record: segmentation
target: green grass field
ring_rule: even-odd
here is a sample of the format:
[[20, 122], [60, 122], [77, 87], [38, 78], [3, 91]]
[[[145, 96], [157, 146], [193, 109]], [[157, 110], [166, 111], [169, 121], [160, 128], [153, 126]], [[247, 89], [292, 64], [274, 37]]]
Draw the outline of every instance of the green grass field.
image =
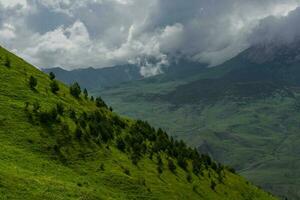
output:
[[[163, 162], [163, 174], [158, 174], [157, 169], [157, 159], [151, 159], [146, 156], [142, 157], [137, 166], [133, 164], [128, 153], [123, 153], [115, 147], [114, 142], [98, 144], [89, 139], [77, 141], [74, 135], [67, 135], [59, 129], [59, 125], [44, 126], [39, 123], [30, 121], [25, 110], [26, 101], [31, 105], [38, 102], [42, 111], [48, 111], [58, 103], [64, 104], [65, 109], [73, 108], [76, 113], [99, 110], [110, 122], [117, 115], [104, 108], [96, 108], [95, 103], [83, 98], [77, 99], [69, 95], [69, 88], [59, 82], [60, 90], [56, 95], [49, 90], [50, 80], [48, 75], [44, 74], [21, 59], [0, 48], [0, 164], [0, 199], [52, 199], [153, 199], [226, 199], [230, 200], [251, 199], [276, 199], [248, 182], [242, 177], [223, 169], [224, 177], [222, 183], [218, 181], [218, 174], [210, 168], [203, 170], [203, 175], [199, 176], [187, 172], [177, 166], [176, 174], [169, 172], [167, 165], [167, 154], [160, 152]], [[67, 116], [63, 115], [58, 119], [62, 123], [67, 124], [72, 134], [76, 126]], [[29, 88], [28, 81], [30, 76], [37, 77], [38, 84], [35, 91]], [[59, 155], [53, 151], [53, 147], [62, 141], [64, 141], [59, 150]], [[129, 128], [135, 121], [123, 118]], [[7, 56], [11, 63], [9, 67], [4, 66]], [[119, 134], [128, 134], [127, 129], [123, 129]], [[112, 131], [116, 131], [116, 127], [113, 123]], [[217, 184], [212, 190], [212, 182]], [[189, 182], [186, 177], [191, 174]]]

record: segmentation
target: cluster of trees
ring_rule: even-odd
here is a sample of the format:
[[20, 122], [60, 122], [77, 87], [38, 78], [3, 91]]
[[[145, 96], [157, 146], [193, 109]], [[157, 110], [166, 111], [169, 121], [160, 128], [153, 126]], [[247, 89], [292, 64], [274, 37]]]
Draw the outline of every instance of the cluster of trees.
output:
[[[197, 150], [186, 146], [185, 142], [175, 140], [167, 135], [168, 134], [161, 129], [158, 129], [157, 131], [146, 122], [139, 120], [134, 124], [130, 128], [130, 133], [122, 138], [118, 138], [117, 143], [117, 147], [122, 151], [126, 151], [131, 153], [131, 157], [134, 164], [136, 164], [145, 154], [149, 154], [151, 159], [153, 154], [159, 155], [163, 153], [169, 157], [167, 165], [170, 170], [175, 173], [176, 169], [176, 164], [175, 166], [174, 161], [176, 161], [179, 167], [186, 171], [188, 171], [189, 162], [192, 166], [192, 171], [197, 175], [201, 174], [201, 170], [204, 168], [208, 168], [209, 166], [217, 170], [219, 167], [216, 163], [211, 160], [209, 156], [205, 155], [200, 155]], [[159, 174], [162, 170], [162, 162], [160, 157], [157, 158], [158, 170]]]
[[60, 122], [59, 117], [59, 116], [63, 116], [64, 112], [64, 105], [60, 103], [57, 103], [55, 107], [48, 111], [41, 110], [41, 107], [39, 103], [37, 102], [31, 104], [28, 102], [26, 102], [25, 105], [25, 110], [31, 122], [37, 123], [38, 122], [43, 125], [52, 125], [52, 124]]
[[[97, 144], [115, 145], [121, 151], [130, 155], [133, 164], [137, 165], [142, 158], [148, 155], [151, 160], [156, 155], [157, 170], [159, 174], [163, 173], [165, 165], [172, 173], [176, 173], [177, 165], [188, 173], [187, 180], [191, 181], [192, 177], [189, 172], [192, 172], [196, 175], [203, 175], [203, 169], [213, 169], [219, 176], [219, 181], [222, 182], [224, 175], [224, 167], [216, 162], [212, 161], [210, 157], [206, 155], [200, 155], [197, 150], [189, 147], [182, 141], [179, 141], [169, 137], [167, 133], [161, 129], [157, 130], [144, 121], [139, 120], [130, 125], [116, 115], [107, 115], [107, 112], [101, 109], [91, 112], [76, 113], [71, 107], [67, 111], [62, 104], [58, 104], [49, 111], [41, 111], [39, 103], [32, 104], [26, 103], [26, 109], [29, 114], [30, 119], [34, 121], [37, 120], [41, 124], [50, 126], [55, 124], [60, 126], [63, 133], [66, 134], [63, 138], [68, 137], [54, 147], [54, 152], [59, 152], [59, 149], [65, 146], [64, 142], [68, 143], [73, 138], [80, 142], [83, 140], [87, 141], [91, 141]], [[70, 94], [76, 98], [80, 98], [82, 92], [79, 84], [75, 83], [70, 86]], [[67, 124], [63, 123], [60, 119], [60, 116], [69, 117], [76, 125], [75, 131], [71, 131]], [[95, 99], [91, 96], [90, 100], [95, 102], [96, 107], [101, 108], [109, 109], [105, 102], [99, 97]], [[58, 84], [56, 88], [55, 74], [51, 73], [49, 75], [51, 82], [50, 86], [53, 93], [56, 93], [59, 89]], [[37, 84], [37, 80], [32, 76], [29, 81], [30, 86], [33, 90]], [[83, 91], [84, 98], [88, 100], [88, 92], [85, 88]], [[165, 164], [162, 156], [167, 158]], [[215, 184], [212, 184], [212, 188], [215, 189]]]
[[[54, 73], [51, 72], [49, 75], [50, 80], [51, 80], [50, 84], [50, 88], [52, 92], [52, 93], [57, 94], [57, 93], [59, 90], [60, 89], [58, 84], [56, 80], [55, 81], [55, 77]], [[31, 75], [28, 82], [29, 84], [30, 89], [35, 90], [36, 90], [36, 86], [38, 85], [38, 81], [37, 78]]]
[[[54, 79], [56, 78], [55, 73], [51, 72], [49, 74], [49, 79], [51, 80], [50, 84], [50, 88], [53, 93], [56, 94], [60, 90], [58, 82]], [[76, 82], [70, 86], [70, 94], [76, 98], [80, 98], [81, 93], [82, 93], [80, 85]], [[97, 97], [95, 101], [93, 95], [92, 97], [91, 95], [90, 100], [95, 102], [96, 106], [100, 108], [103, 107], [108, 108], [108, 107], [101, 97]], [[37, 78], [32, 75], [29, 78], [28, 82], [29, 86], [32, 90], [36, 90], [37, 84], [38, 86], [38, 82]], [[89, 97], [89, 95], [87, 89], [84, 89], [83, 92], [84, 97], [87, 101]]]
[[[70, 86], [69, 90], [71, 95], [76, 98], [79, 99], [81, 94], [83, 93], [84, 99], [88, 100], [89, 99], [89, 95], [88, 92], [86, 88], [82, 91], [80, 85], [76, 82], [71, 85]], [[51, 80], [50, 84], [50, 88], [52, 93], [57, 94], [57, 93], [60, 89], [58, 82], [54, 79], [56, 78], [55, 73], [51, 72], [49, 74], [49, 79]], [[95, 100], [93, 96], [91, 96], [90, 99], [90, 101], [94, 102], [95, 101], [96, 106], [100, 108], [102, 107], [107, 108], [108, 108], [108, 107], [101, 97], [97, 97]], [[35, 90], [38, 84], [38, 81], [36, 77], [32, 76], [31, 75], [28, 82], [30, 89]], [[112, 111], [112, 110], [111, 106], [109, 109]]]

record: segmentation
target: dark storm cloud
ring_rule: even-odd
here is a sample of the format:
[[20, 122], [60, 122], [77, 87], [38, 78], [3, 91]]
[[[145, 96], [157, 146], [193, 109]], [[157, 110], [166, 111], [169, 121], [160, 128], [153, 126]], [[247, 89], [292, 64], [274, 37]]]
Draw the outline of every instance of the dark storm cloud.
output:
[[[299, 6], [299, 0], [221, 0], [192, 0], [186, 1], [176, 0], [34, 0], [0, 0], [0, 42], [17, 53], [40, 67], [62, 66], [68, 69], [93, 66], [98, 67], [109, 66], [128, 62], [140, 64], [142, 75], [150, 76], [161, 72], [160, 67], [168, 64], [169, 57], [182, 56], [201, 62], [206, 62], [212, 65], [218, 64], [235, 55], [256, 41], [260, 32], [265, 32], [270, 29], [281, 32], [275, 28], [282, 23], [295, 23], [292, 19], [288, 22], [279, 22], [280, 20], [289, 21], [279, 18]], [[294, 27], [286, 27], [291, 32]]]

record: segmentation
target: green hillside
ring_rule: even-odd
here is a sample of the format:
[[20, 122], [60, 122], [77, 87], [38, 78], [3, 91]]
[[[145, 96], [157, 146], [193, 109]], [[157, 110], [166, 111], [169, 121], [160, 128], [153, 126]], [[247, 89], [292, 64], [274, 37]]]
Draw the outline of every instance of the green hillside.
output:
[[146, 122], [121, 118], [110, 111], [101, 99], [95, 102], [85, 98], [83, 94], [76, 98], [76, 87], [71, 95], [68, 87], [58, 82], [59, 90], [53, 89], [54, 82], [49, 77], [21, 59], [1, 48], [0, 53], [0, 111], [0, 161], [0, 199], [7, 199], [169, 199], [274, 199], [272, 196], [252, 185], [241, 177], [232, 173], [229, 169], [212, 161], [209, 157], [200, 155], [193, 149], [186, 147], [184, 143], [175, 141], [167, 136], [164, 131], [151, 128]]
[[[201, 152], [207, 153], [217, 160], [232, 166], [248, 179], [267, 190], [281, 197], [291, 199], [300, 199], [299, 189], [300, 185], [299, 172], [300, 163], [298, 158], [300, 141], [299, 132], [300, 128], [299, 123], [300, 119], [299, 108], [300, 102], [299, 95], [300, 79], [299, 64], [283, 58], [276, 54], [274, 61], [259, 64], [249, 58], [253, 52], [264, 52], [255, 48], [246, 51], [220, 66], [214, 68], [200, 69], [192, 75], [179, 79], [172, 77], [168, 74], [139, 81], [124, 84], [114, 88], [100, 91], [102, 97], [111, 104], [118, 113], [138, 119], [142, 118], [148, 121], [156, 127], [162, 127], [178, 139], [182, 139], [190, 145], [197, 148]], [[294, 49], [288, 51], [283, 55], [293, 55]], [[93, 93], [99, 94], [99, 90]]]

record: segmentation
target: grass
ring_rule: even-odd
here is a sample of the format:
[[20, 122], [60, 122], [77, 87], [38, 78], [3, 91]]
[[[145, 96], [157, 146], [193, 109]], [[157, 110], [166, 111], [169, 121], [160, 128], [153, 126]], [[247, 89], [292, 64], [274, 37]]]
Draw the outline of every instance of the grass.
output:
[[[1, 48], [0, 49], [0, 157], [0, 199], [31, 199], [152, 199], [226, 199], [231, 200], [238, 199], [276, 199], [249, 183], [245, 179], [226, 170], [224, 171], [225, 179], [220, 184], [217, 174], [210, 168], [204, 171], [203, 177], [192, 174], [192, 182], [187, 181], [187, 172], [177, 167], [177, 173], [173, 174], [167, 168], [167, 155], [162, 154], [164, 165], [163, 173], [159, 175], [156, 169], [157, 167], [156, 160], [150, 160], [147, 156], [142, 158], [138, 165], [133, 165], [128, 154], [118, 150], [112, 145], [97, 145], [88, 141], [76, 142], [73, 135], [67, 142], [66, 147], [62, 147], [62, 154], [68, 159], [63, 163], [51, 149], [61, 137], [64, 137], [63, 133], [58, 132], [55, 127], [45, 127], [39, 124], [31, 123], [28, 118], [24, 109], [26, 102], [30, 103], [39, 102], [43, 111], [49, 110], [58, 103], [62, 103], [67, 108], [71, 108], [78, 112], [88, 112], [98, 110], [94, 103], [83, 98], [77, 99], [69, 95], [69, 88], [59, 82], [60, 89], [57, 95], [53, 94], [49, 89], [50, 81], [49, 77], [21, 59]], [[29, 88], [28, 81], [30, 76], [37, 77], [38, 84], [35, 91]], [[68, 117], [62, 116], [61, 121], [68, 124], [73, 131], [75, 127]], [[105, 109], [100, 109], [109, 119], [116, 115]], [[4, 66], [4, 57], [10, 58], [11, 67]], [[123, 119], [129, 127], [134, 121], [129, 119]], [[212, 181], [216, 183], [215, 190], [211, 188]]]

